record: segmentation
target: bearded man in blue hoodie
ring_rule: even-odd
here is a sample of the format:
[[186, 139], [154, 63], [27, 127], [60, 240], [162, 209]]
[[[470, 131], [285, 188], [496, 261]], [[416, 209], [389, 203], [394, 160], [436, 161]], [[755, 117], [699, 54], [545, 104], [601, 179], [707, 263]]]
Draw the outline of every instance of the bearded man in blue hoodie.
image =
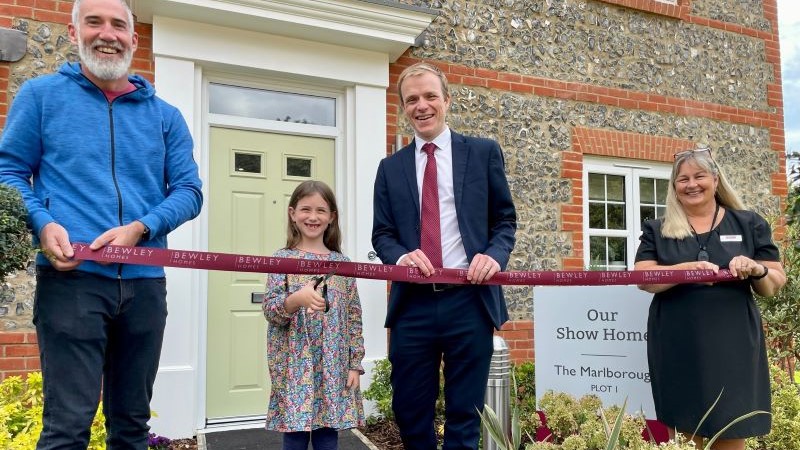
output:
[[109, 244], [165, 248], [167, 233], [199, 214], [202, 203], [201, 183], [192, 153], [193, 145], [186, 123], [177, 109], [155, 96], [154, 88], [143, 77], [127, 75], [138, 40], [131, 11], [124, 0], [76, 0], [68, 30], [71, 41], [78, 46], [80, 62], [63, 64], [58, 73], [31, 79], [22, 86], [12, 104], [0, 142], [0, 182], [20, 189], [29, 212], [29, 224], [42, 252], [37, 257], [37, 284], [34, 312], [44, 383], [44, 423], [37, 450], [87, 448], [92, 420], [102, 394], [109, 449], [147, 449], [152, 390], [158, 366], [167, 313], [165, 277], [163, 267], [97, 263], [73, 259], [72, 242], [90, 242], [93, 250]]

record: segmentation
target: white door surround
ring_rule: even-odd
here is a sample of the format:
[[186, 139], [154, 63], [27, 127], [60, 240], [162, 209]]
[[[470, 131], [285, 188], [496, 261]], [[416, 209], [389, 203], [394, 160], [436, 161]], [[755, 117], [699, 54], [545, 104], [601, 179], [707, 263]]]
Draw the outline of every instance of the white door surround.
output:
[[[209, 114], [205, 87], [210, 77], [222, 76], [243, 80], [243, 84], [271, 84], [288, 82], [340, 93], [343, 103], [335, 166], [336, 192], [341, 212], [345, 252], [353, 261], [368, 261], [372, 220], [372, 186], [379, 161], [386, 155], [386, 89], [389, 84], [388, 66], [411, 45], [437, 15], [432, 11], [383, 0], [131, 0], [131, 5], [138, 21], [152, 23], [155, 82], [158, 95], [181, 110], [195, 140], [195, 158], [200, 167], [204, 193], [208, 199], [209, 162], [208, 145]], [[207, 272], [197, 270], [167, 269], [169, 315], [152, 407], [158, 416], [151, 421], [153, 432], [173, 438], [189, 437], [206, 428], [205, 393], [207, 302]], [[375, 280], [359, 280], [358, 285], [362, 301], [367, 372], [361, 383], [368, 384], [373, 360], [386, 357], [386, 333], [383, 327], [386, 307], [386, 283]], [[208, 208], [205, 204], [200, 216], [169, 234], [169, 247], [179, 249], [208, 250]]]

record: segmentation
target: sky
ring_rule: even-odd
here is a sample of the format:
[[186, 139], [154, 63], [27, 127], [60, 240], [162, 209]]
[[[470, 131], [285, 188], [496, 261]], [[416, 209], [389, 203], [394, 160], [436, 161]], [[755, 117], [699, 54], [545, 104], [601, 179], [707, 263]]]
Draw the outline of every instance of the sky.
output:
[[788, 152], [800, 152], [800, 3], [796, 0], [777, 0], [782, 73], [785, 132], [786, 138], [786, 147]]

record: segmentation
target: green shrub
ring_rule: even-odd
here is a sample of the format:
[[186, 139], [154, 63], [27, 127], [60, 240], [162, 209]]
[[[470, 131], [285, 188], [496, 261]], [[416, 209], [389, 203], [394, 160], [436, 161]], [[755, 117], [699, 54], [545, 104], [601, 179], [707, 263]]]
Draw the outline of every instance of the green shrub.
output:
[[[26, 379], [16, 376], [8, 377], [0, 383], [0, 448], [11, 450], [30, 450], [34, 449], [42, 428], [42, 410], [43, 406], [42, 379], [41, 373], [34, 372], [27, 375]], [[88, 450], [104, 450], [106, 434], [101, 408], [99, 408], [91, 428], [91, 438]]]
[[[40, 372], [32, 372], [24, 379], [18, 376], [11, 376], [0, 382], [0, 448], [7, 450], [34, 450], [42, 428], [43, 397], [42, 386], [42, 376]], [[88, 450], [106, 450], [106, 431], [104, 419], [102, 412], [102, 403], [100, 403], [91, 426], [91, 435]], [[151, 434], [149, 441], [149, 450], [163, 450], [168, 448], [170, 440], [162, 437]]]
[[787, 374], [777, 366], [773, 366], [771, 370], [772, 380], [771, 386], [772, 400], [772, 428], [770, 434], [762, 437], [747, 439], [747, 448], [751, 450], [800, 450], [800, 388], [790, 380]]
[[[394, 414], [392, 410], [392, 389], [390, 380], [391, 370], [391, 363], [386, 359], [376, 360], [373, 370], [371, 381], [369, 388], [363, 391], [363, 397], [374, 402], [380, 416], [388, 420], [394, 420]], [[440, 382], [439, 395], [436, 402], [435, 411], [435, 421], [437, 434], [441, 442], [444, 432], [443, 427], [445, 415], [445, 411], [443, 387], [443, 378], [440, 371]], [[380, 417], [371, 416], [367, 418], [367, 424], [374, 424]]]
[[[612, 422], [616, 422], [621, 412], [621, 407], [613, 406], [603, 409], [601, 400], [596, 395], [587, 395], [577, 399], [568, 394], [549, 391], [540, 398], [540, 407], [547, 419], [547, 425], [552, 434], [548, 441], [553, 444], [560, 444], [562, 449], [581, 450], [598, 450], [607, 448], [609, 431], [603, 418], [608, 418]], [[643, 418], [624, 414], [620, 422], [617, 443], [621, 449], [638, 449], [640, 445], [644, 445], [641, 435], [645, 422]]]
[[0, 260], [0, 282], [4, 281], [7, 275], [25, 268], [32, 253], [30, 234], [26, 225], [27, 213], [19, 191], [12, 187], [0, 184], [0, 252], [3, 256]]
[[[536, 425], [538, 422], [538, 418], [535, 391], [535, 366], [533, 362], [526, 361], [514, 365], [514, 382], [516, 386], [516, 402], [517, 412], [519, 416], [520, 427], [525, 430], [528, 430], [531, 436], [535, 436]], [[522, 438], [523, 442], [530, 442], [528, 435], [523, 434]]]
[[[394, 420], [394, 414], [392, 408], [392, 389], [390, 381], [391, 368], [391, 364], [388, 359], [382, 359], [376, 361], [373, 369], [370, 387], [363, 391], [363, 397], [374, 402], [379, 415], [388, 420]], [[374, 423], [377, 417], [371, 416], [367, 418], [368, 423]]]

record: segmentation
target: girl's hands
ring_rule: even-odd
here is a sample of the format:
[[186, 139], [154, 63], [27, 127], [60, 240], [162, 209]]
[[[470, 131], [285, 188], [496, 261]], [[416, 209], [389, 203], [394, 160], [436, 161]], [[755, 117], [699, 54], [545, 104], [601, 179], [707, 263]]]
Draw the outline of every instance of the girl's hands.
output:
[[312, 279], [301, 289], [291, 294], [286, 300], [286, 310], [290, 313], [294, 312], [301, 308], [306, 308], [309, 313], [316, 311], [325, 311], [325, 299], [314, 289], [315, 281]]
[[360, 372], [356, 370], [349, 370], [348, 377], [345, 390], [345, 394], [349, 394], [350, 392], [358, 389], [360, 385]]

